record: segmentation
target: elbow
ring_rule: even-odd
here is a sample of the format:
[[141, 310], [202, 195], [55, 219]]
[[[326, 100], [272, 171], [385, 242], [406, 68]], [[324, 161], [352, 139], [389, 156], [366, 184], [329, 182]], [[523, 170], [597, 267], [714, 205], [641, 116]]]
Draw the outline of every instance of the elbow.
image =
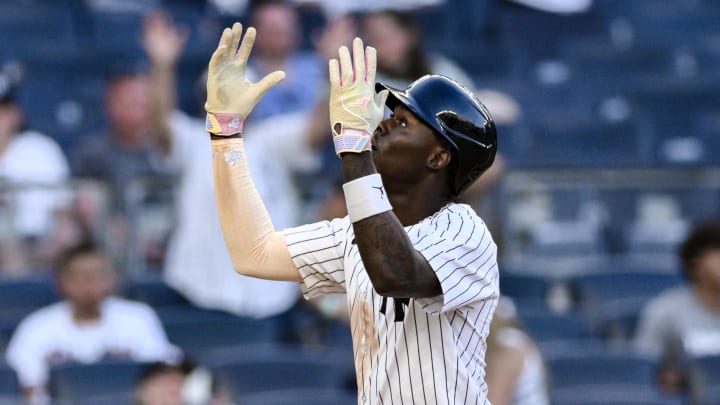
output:
[[235, 272], [236, 273], [240, 275], [247, 276], [253, 276], [253, 266], [249, 266], [246, 261], [241, 261], [233, 260], [233, 268]]
[[402, 298], [422, 298], [433, 297], [442, 294], [442, 290], [439, 282], [434, 273], [430, 276], [419, 276], [413, 273], [401, 275], [396, 274], [386, 275], [379, 277], [370, 278], [373, 287], [378, 294], [385, 297]]
[[371, 279], [373, 287], [378, 294], [385, 297], [405, 298], [412, 290], [412, 283], [408, 280], [404, 280], [387, 277], [377, 277]]
[[374, 288], [377, 293], [378, 294], [385, 297], [392, 297], [395, 292], [394, 288], [390, 284], [390, 283], [381, 282], [377, 282], [373, 281], [372, 283]]

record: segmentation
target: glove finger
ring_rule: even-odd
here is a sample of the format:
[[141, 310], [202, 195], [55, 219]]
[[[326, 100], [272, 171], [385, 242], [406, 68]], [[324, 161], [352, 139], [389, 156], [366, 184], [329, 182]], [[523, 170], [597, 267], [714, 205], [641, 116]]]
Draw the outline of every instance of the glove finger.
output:
[[246, 65], [250, 54], [254, 44], [256, 36], [256, 30], [252, 27], [248, 27], [245, 34], [243, 38], [235, 60], [241, 64]]
[[386, 104], [387, 99], [389, 95], [389, 91], [386, 89], [381, 91], [374, 96], [375, 105], [383, 109]]
[[228, 52], [229, 44], [232, 34], [231, 29], [225, 28], [222, 33], [220, 37], [216, 51], [220, 50], [224, 46], [219, 56], [221, 61], [226, 61]]
[[374, 84], [376, 75], [377, 67], [377, 53], [375, 47], [368, 46], [365, 51], [366, 65], [366, 81], [371, 84]]
[[223, 44], [218, 47], [213, 53], [210, 60], [208, 68], [208, 77], [213, 77], [217, 71], [221, 68], [225, 61], [225, 56], [227, 52], [227, 46]]
[[341, 46], [339, 49], [340, 71], [341, 79], [340, 85], [341, 87], [348, 83], [352, 83], [353, 75], [352, 63], [349, 51], [346, 46]]
[[328, 64], [329, 74], [329, 79], [332, 87], [336, 88], [340, 86], [340, 79], [339, 64], [337, 59], [331, 59]]
[[229, 43], [228, 57], [231, 58], [234, 56], [238, 48], [242, 34], [242, 25], [237, 22], [232, 25], [232, 38], [230, 44]]
[[267, 91], [276, 85], [285, 78], [286, 75], [284, 71], [275, 71], [270, 73], [261, 79], [257, 84], [257, 86], [260, 90], [260, 96], [264, 95]]
[[357, 36], [353, 41], [353, 51], [354, 73], [354, 80], [366, 80], [366, 67], [364, 51], [364, 46], [362, 40]]

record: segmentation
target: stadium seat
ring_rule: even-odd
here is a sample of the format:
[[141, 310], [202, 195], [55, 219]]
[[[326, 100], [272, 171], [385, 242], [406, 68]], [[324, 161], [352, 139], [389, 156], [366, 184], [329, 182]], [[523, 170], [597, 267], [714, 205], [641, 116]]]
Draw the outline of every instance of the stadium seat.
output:
[[132, 391], [129, 392], [124, 392], [104, 394], [96, 395], [85, 398], [83, 398], [79, 405], [122, 405], [135, 404]]
[[534, 300], [547, 302], [549, 292], [554, 287], [554, 281], [550, 278], [535, 274], [527, 274], [512, 272], [501, 270], [500, 275], [500, 287], [501, 293], [515, 299], [526, 300]]
[[518, 314], [522, 323], [534, 339], [539, 342], [559, 340], [586, 339], [592, 337], [588, 326], [583, 318], [578, 313], [557, 314], [547, 311], [536, 311], [532, 312], [522, 312]]
[[237, 397], [251, 393], [288, 389], [333, 389], [342, 390], [354, 386], [354, 371], [351, 351], [328, 348], [308, 348], [279, 345], [252, 345], [217, 349], [207, 352], [200, 360], [208, 365], [215, 373], [226, 381]]
[[23, 277], [25, 278], [7, 279], [0, 279], [0, 308], [4, 310], [12, 309], [31, 308], [39, 308], [53, 303], [58, 301], [59, 297], [55, 289], [54, 283], [50, 277]]
[[[84, 139], [103, 126], [105, 119], [102, 103], [105, 86], [103, 79], [96, 75], [86, 76], [75, 63], [47, 63], [48, 58], [40, 58], [30, 62], [37, 66], [45, 66], [49, 71], [41, 71], [36, 67], [28, 72], [28, 77], [21, 86], [19, 92], [19, 100], [26, 116], [29, 128], [40, 132], [54, 139], [67, 155]], [[56, 53], [56, 60], [67, 61], [73, 59], [69, 54]], [[88, 54], [83, 62], [84, 66], [92, 65], [92, 57]], [[57, 67], [54, 71], [51, 66]]]
[[653, 386], [656, 368], [655, 362], [645, 357], [639, 356], [633, 353], [606, 350], [605, 352], [591, 352], [585, 353], [579, 352], [551, 357], [547, 356], [546, 361], [552, 377], [553, 387], [560, 388], [574, 386], [583, 386], [601, 384], [627, 384], [645, 386]]
[[50, 390], [54, 398], [71, 403], [77, 403], [86, 398], [97, 395], [103, 395], [113, 393], [124, 393], [132, 391], [143, 369], [147, 367], [147, 363], [117, 360], [119, 361], [107, 361], [90, 364], [81, 364], [75, 363], [60, 365], [52, 368], [50, 372]]
[[26, 403], [22, 397], [13, 395], [9, 396], [4, 395], [0, 395], [0, 405], [25, 405]]
[[535, 123], [528, 130], [528, 138], [523, 145], [526, 149], [523, 153], [525, 165], [541, 165], [545, 167], [577, 167], [630, 166], [642, 164], [641, 147], [637, 135], [637, 123], [631, 120], [617, 123], [591, 122], [586, 122], [568, 119], [567, 114], [562, 122], [554, 122], [550, 121]]
[[142, 56], [144, 53], [139, 39], [142, 31], [142, 14], [131, 12], [111, 12], [97, 11], [91, 13], [91, 24], [95, 48], [110, 50], [119, 54], [134, 57]]
[[704, 399], [716, 399], [720, 397], [711, 397], [710, 392], [720, 393], [720, 355], [713, 355], [711, 356], [704, 356], [694, 359], [694, 364], [699, 374], [701, 390], [703, 394]]
[[667, 397], [663, 395], [650, 385], [634, 385], [627, 383], [619, 383], [617, 384], [593, 384], [580, 386], [566, 387], [553, 390], [552, 397], [554, 405], [605, 405], [609, 404], [618, 405], [683, 405], [687, 403], [682, 398], [672, 397]]
[[130, 299], [141, 301], [151, 306], [156, 307], [181, 306], [190, 305], [189, 301], [177, 291], [164, 282], [161, 277], [152, 275], [147, 275], [143, 276], [133, 277], [127, 280], [123, 289], [126, 296]]
[[356, 405], [358, 401], [357, 396], [357, 392], [347, 390], [325, 389], [288, 389], [243, 395], [239, 402], [244, 405]]
[[20, 394], [20, 389], [16, 374], [4, 360], [0, 360], [0, 395], [4, 395], [11, 396]]
[[212, 315], [206, 316], [198, 312], [193, 316], [192, 312], [188, 312], [187, 316], [173, 321], [164, 321], [164, 327], [170, 341], [177, 345], [187, 353], [193, 355], [197, 355], [203, 352], [214, 348], [235, 345], [245, 345], [259, 343], [271, 343], [280, 341], [279, 326], [275, 319], [258, 319]]
[[634, 336], [640, 314], [644, 306], [651, 297], [645, 296], [639, 296], [607, 301], [590, 309], [586, 315], [593, 335], [601, 337], [610, 343], [619, 344], [628, 344]]
[[[73, 14], [70, 8], [58, 2], [45, 2], [41, 4], [32, 4], [32, 2], [4, 1], [0, 3], [0, 36], [3, 40], [3, 45], [0, 49], [0, 61], [6, 58], [20, 58], [35, 47], [51, 48], [47, 44], [52, 42], [52, 47], [66, 49], [76, 49], [78, 41], [74, 26]], [[49, 37], [53, 41], [48, 41]]]
[[568, 280], [570, 287], [582, 308], [590, 311], [594, 308], [607, 302], [625, 298], [652, 297], [669, 288], [683, 284], [681, 277], [678, 273], [634, 272], [598, 272], [589, 274], [579, 274]]

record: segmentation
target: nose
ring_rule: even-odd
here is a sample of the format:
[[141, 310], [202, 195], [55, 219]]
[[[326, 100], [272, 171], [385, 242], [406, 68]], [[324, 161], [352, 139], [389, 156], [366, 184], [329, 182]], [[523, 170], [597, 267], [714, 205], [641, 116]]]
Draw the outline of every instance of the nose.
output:
[[392, 118], [388, 118], [386, 119], [381, 121], [375, 131], [375, 135], [382, 136], [389, 134], [387, 133], [392, 129], [393, 123], [396, 121]]

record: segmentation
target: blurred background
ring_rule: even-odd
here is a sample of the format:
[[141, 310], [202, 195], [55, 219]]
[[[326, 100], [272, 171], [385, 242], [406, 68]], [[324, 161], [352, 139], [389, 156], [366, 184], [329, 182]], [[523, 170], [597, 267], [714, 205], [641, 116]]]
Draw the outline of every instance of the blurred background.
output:
[[[292, 288], [286, 301], [261, 310], [219, 299], [224, 281], [205, 277], [206, 263], [172, 257], [180, 249], [198, 257], [214, 254], [193, 242], [172, 242], [187, 234], [202, 239], [206, 233], [185, 214], [213, 215], [214, 205], [195, 202], [192, 198], [212, 196], [211, 176], [198, 161], [210, 152], [177, 134], [183, 130], [203, 139], [204, 70], [222, 29], [237, 20], [258, 28], [258, 42], [251, 58], [251, 77], [282, 68], [289, 74], [283, 88], [273, 89], [249, 118], [247, 139], [256, 138], [260, 194], [279, 203], [277, 228], [345, 215], [339, 186], [340, 166], [329, 142], [326, 111], [326, 60], [356, 34], [378, 49], [379, 79], [400, 87], [426, 73], [445, 74], [462, 82], [485, 102], [498, 123], [499, 158], [493, 169], [463, 197], [488, 224], [499, 247], [501, 287], [516, 328], [524, 332], [542, 357], [545, 388], [552, 404], [720, 404], [720, 269], [694, 270], [696, 256], [720, 249], [720, 236], [702, 237], [691, 261], [679, 251], [698, 223], [719, 217], [720, 201], [720, 2], [713, 0], [419, 0], [394, 1], [109, 0], [0, 0], [0, 348], [7, 359], [0, 362], [0, 403], [123, 404], [137, 399], [142, 382], [176, 372], [186, 403], [208, 403], [210, 395], [237, 404], [350, 404], [356, 401], [350, 330], [343, 315], [344, 298], [305, 303]], [[40, 393], [31, 394], [8, 350], [21, 322], [37, 310], [70, 297], [59, 285], [58, 261], [72, 247], [92, 239], [115, 268], [112, 295], [150, 307], [170, 342], [192, 362], [165, 369], [133, 356], [52, 362]], [[702, 290], [699, 306], [649, 304], [665, 293]], [[639, 325], [654, 312], [666, 317], [643, 330], [662, 342], [652, 349]], [[178, 262], [194, 266], [199, 278], [174, 276]], [[206, 393], [205, 400], [188, 401], [193, 387]], [[38, 328], [53, 343], [55, 331]], [[694, 324], [673, 322], [684, 317], [699, 320]], [[46, 358], [64, 349], [49, 348]]]

